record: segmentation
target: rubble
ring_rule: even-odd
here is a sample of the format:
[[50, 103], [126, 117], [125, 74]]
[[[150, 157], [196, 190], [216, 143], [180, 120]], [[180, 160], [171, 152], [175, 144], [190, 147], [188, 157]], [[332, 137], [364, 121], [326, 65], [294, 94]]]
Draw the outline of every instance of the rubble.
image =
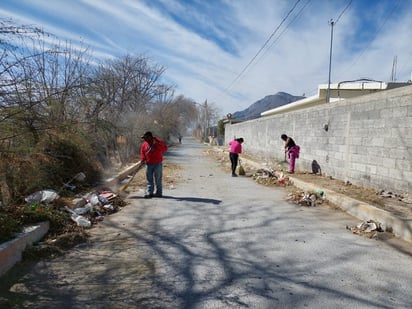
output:
[[315, 191], [317, 192], [304, 192], [306, 191], [293, 192], [288, 195], [288, 200], [292, 201], [293, 202], [302, 206], [314, 207], [323, 203], [325, 199], [324, 193], [323, 190], [319, 189]]
[[376, 194], [384, 198], [392, 198], [397, 200], [408, 204], [412, 204], [412, 198], [409, 197], [409, 193], [397, 194], [390, 191], [386, 192], [383, 190], [381, 190], [376, 193]]
[[354, 234], [362, 236], [365, 236], [369, 238], [375, 238], [377, 237], [379, 232], [385, 232], [385, 228], [382, 225], [382, 224], [376, 221], [372, 220], [366, 220], [368, 221], [363, 221], [355, 226], [346, 226], [346, 229], [350, 230]]
[[[104, 220], [104, 216], [118, 211], [120, 207], [124, 206], [125, 202], [120, 198], [116, 194], [109, 190], [101, 190], [103, 191], [90, 192], [79, 198], [74, 199], [71, 206], [65, 206], [66, 211], [68, 211], [71, 215], [71, 219], [76, 222], [78, 226], [90, 227], [91, 225]], [[89, 225], [82, 217], [90, 222]]]
[[291, 185], [291, 184], [288, 177], [283, 174], [283, 172], [278, 173], [275, 171], [267, 169], [258, 169], [255, 173], [251, 175], [253, 179], [257, 182], [261, 184], [268, 185], [279, 185], [284, 186]]

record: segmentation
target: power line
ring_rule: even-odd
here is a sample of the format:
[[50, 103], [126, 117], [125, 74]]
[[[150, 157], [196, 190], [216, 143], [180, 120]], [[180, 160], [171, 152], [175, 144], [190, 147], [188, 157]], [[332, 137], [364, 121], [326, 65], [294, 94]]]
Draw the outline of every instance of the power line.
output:
[[338, 17], [334, 23], [336, 25], [341, 17], [342, 17], [345, 12], [349, 7], [352, 3], [353, 0], [350, 0], [347, 5]]
[[255, 55], [243, 69], [235, 78], [230, 84], [228, 87], [223, 90], [223, 92], [225, 92], [230, 89], [249, 67], [261, 52], [266, 46], [279, 29], [289, 16], [295, 9], [297, 5], [301, 0], [297, 0], [290, 11], [287, 14], [265, 42]]
[[266, 54], [281, 37], [288, 29], [297, 19], [297, 18], [301, 16], [304, 10], [311, 1], [312, 0], [307, 0], [307, 1], [304, 5], [294, 17], [283, 30], [275, 39], [272, 43], [265, 51], [258, 61], [263, 58]]
[[400, 1], [402, 0], [398, 0], [398, 2], [393, 6], [391, 11], [386, 15], [386, 17], [379, 28], [378, 29], [375, 34], [369, 41], [361, 51], [359, 55], [355, 59], [352, 63], [344, 72], [344, 73], [352, 68], [359, 60], [363, 55], [367, 49], [369, 49], [370, 46], [377, 37], [379, 32], [380, 32], [390, 17], [400, 5]]

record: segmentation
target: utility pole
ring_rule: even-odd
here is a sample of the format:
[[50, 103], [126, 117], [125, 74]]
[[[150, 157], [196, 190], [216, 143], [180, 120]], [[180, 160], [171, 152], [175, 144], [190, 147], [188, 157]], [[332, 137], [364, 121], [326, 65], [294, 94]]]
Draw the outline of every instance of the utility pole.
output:
[[204, 105], [204, 136], [204, 140], [206, 141], [208, 140], [208, 136], [207, 131], [209, 127], [209, 123], [208, 110], [207, 100], [206, 98]]
[[397, 60], [397, 56], [395, 56], [393, 62], [391, 77], [391, 79], [390, 80], [394, 82], [395, 80], [396, 82], [397, 77], [396, 79]]
[[331, 30], [330, 47], [330, 52], [329, 65], [329, 69], [328, 86], [326, 99], [326, 103], [329, 103], [330, 101], [330, 91], [331, 77], [331, 73], [332, 55], [333, 35], [333, 28], [335, 24], [335, 23], [332, 18], [329, 22], [329, 25], [331, 25]]

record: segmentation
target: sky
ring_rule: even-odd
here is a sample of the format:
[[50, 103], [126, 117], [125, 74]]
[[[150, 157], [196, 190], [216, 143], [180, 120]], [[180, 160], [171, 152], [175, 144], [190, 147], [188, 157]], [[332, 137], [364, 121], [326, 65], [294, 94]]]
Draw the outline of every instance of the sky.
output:
[[72, 46], [88, 47], [95, 58], [103, 61], [128, 55], [143, 55], [166, 68], [162, 82], [176, 86], [175, 94], [190, 98], [200, 104], [206, 101], [218, 107], [223, 115], [243, 110], [268, 95], [284, 92], [298, 96], [311, 96], [317, 94], [318, 84], [328, 84], [330, 67], [331, 83], [361, 79], [369, 79], [387, 82], [391, 81], [406, 82], [412, 78], [412, 0], [115, 0], [0, 0], [0, 17], [10, 19], [19, 24], [36, 26], [56, 36], [59, 40], [71, 42]]

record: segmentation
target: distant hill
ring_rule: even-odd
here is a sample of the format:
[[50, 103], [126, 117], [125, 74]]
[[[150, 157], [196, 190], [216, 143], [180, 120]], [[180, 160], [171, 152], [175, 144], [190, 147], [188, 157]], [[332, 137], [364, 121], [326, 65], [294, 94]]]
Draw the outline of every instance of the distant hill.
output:
[[234, 120], [242, 121], [260, 118], [260, 114], [265, 111], [294, 102], [302, 99], [306, 97], [302, 96], [294, 96], [284, 92], [279, 92], [273, 95], [269, 95], [257, 101], [251, 105], [246, 109], [242, 111], [238, 111], [232, 114]]

